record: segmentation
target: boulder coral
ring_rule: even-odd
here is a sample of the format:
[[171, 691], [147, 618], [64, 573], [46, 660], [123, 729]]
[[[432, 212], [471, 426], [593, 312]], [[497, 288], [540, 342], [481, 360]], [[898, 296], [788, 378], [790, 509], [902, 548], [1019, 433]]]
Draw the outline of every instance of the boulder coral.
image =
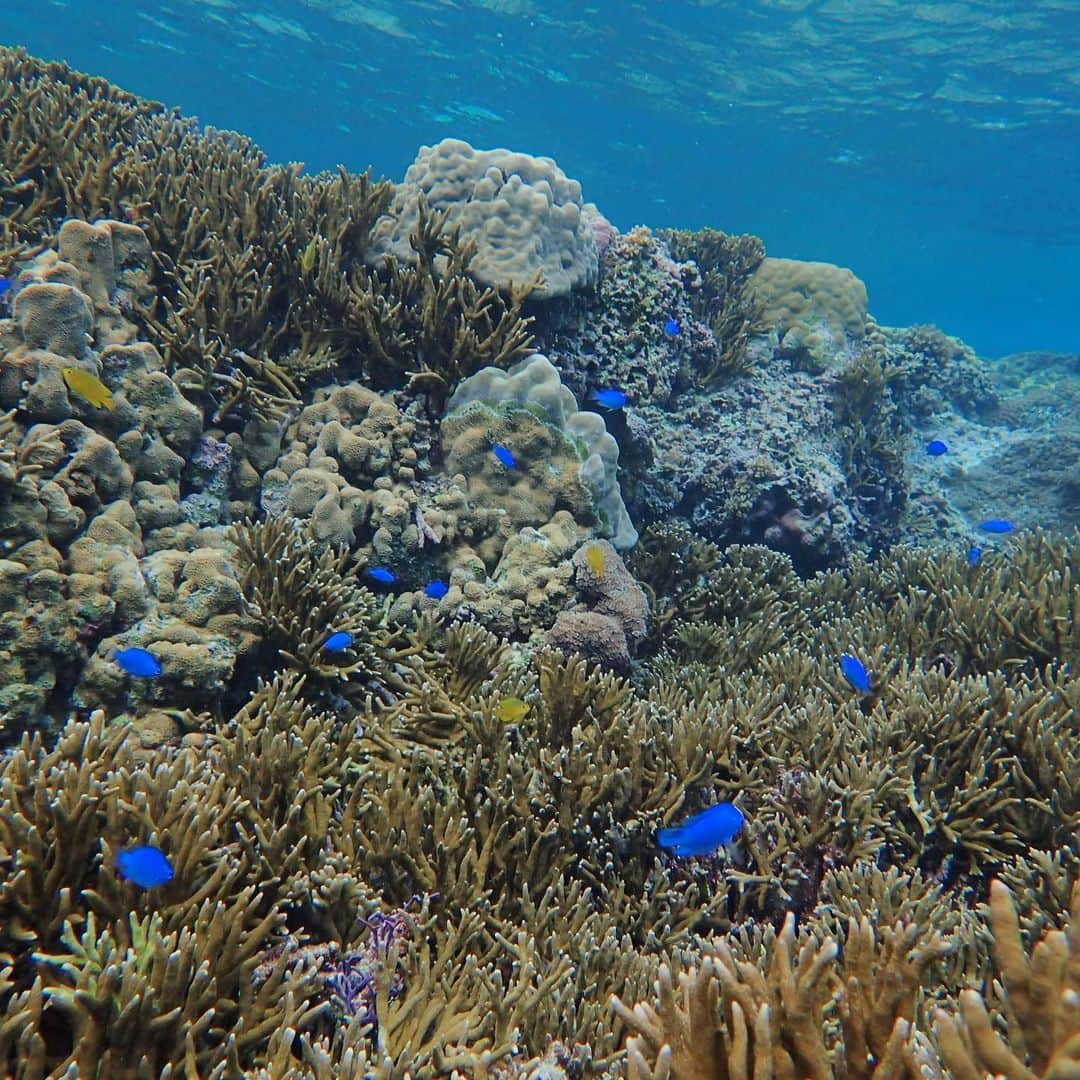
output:
[[543, 275], [536, 294], [541, 298], [562, 296], [597, 279], [598, 252], [591, 221], [598, 214], [594, 206], [583, 202], [580, 183], [567, 177], [553, 160], [503, 149], [477, 150], [462, 140], [445, 139], [434, 146], [422, 148], [397, 189], [385, 215], [376, 221], [371, 234], [371, 256], [392, 254], [404, 265], [414, 258], [409, 237], [417, 232], [422, 202], [437, 212], [445, 212], [448, 226], [460, 229], [460, 237], [476, 247], [470, 270], [479, 281], [507, 291]]
[[573, 557], [576, 585], [581, 598], [579, 605], [560, 612], [546, 637], [547, 644], [565, 652], [581, 654], [605, 667], [624, 672], [630, 671], [632, 655], [648, 634], [649, 606], [645, 591], [634, 579], [611, 544], [606, 541], [591, 541], [578, 548]]
[[864, 335], [868, 300], [865, 286], [851, 270], [828, 263], [766, 257], [760, 263], [749, 282], [749, 287], [761, 309], [761, 324], [776, 335], [781, 349], [802, 361], [812, 370], [822, 370], [831, 364], [835, 356], [844, 352], [848, 343], [860, 344]]
[[[579, 409], [573, 394], [564, 386], [554, 365], [539, 353], [505, 371], [487, 367], [463, 382], [449, 401], [443, 428], [448, 466], [452, 471], [454, 459], [475, 466], [494, 444], [506, 445], [518, 462], [512, 469], [500, 464], [501, 485], [511, 503], [521, 503], [553, 491], [572, 511], [585, 512], [584, 502], [592, 502], [591, 512], [617, 548], [631, 547], [638, 538], [622, 499], [617, 476], [619, 448], [598, 414]], [[523, 482], [535, 489], [530, 494], [521, 488]]]

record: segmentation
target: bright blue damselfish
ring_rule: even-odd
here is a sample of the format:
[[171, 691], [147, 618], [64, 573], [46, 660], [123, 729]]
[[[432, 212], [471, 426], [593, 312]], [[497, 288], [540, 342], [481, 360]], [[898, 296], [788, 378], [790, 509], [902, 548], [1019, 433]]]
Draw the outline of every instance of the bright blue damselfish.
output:
[[948, 451], [949, 447], [943, 440], [936, 439], [929, 442], [926, 447], [926, 454], [933, 457], [944, 455]]
[[117, 651], [114, 658], [116, 663], [129, 675], [146, 678], [153, 678], [162, 675], [162, 666], [155, 656], [146, 649], [135, 647]]
[[673, 338], [679, 336], [682, 328], [680, 322], [675, 317], [669, 317], [664, 325], [664, 333], [669, 337]]
[[145, 845], [122, 850], [116, 854], [116, 868], [122, 876], [141, 888], [147, 889], [166, 884], [173, 879], [175, 872], [166, 855], [156, 846]]
[[369, 578], [382, 584], [394, 584], [396, 577], [393, 572], [387, 568], [381, 567], [369, 568], [366, 572]]
[[967, 561], [970, 567], [974, 567], [978, 566], [981, 560], [983, 553], [983, 548], [977, 545], [972, 545], [969, 549], [967, 555]]
[[0, 277], [0, 296], [2, 296], [8, 292], [13, 288], [13, 283], [11, 279], [3, 277]]
[[1013, 523], [1005, 519], [990, 519], [981, 523], [980, 528], [984, 531], [996, 534], [1005, 534], [1015, 531], [1016, 527]]
[[441, 580], [434, 580], [425, 587], [425, 595], [430, 598], [438, 600], [446, 596], [449, 591], [449, 587], [447, 583]]
[[626, 394], [622, 390], [615, 388], [606, 388], [595, 391], [593, 395], [594, 400], [603, 408], [609, 410], [618, 410], [623, 408], [627, 403], [628, 399]]
[[506, 468], [511, 469], [516, 468], [516, 461], [511, 451], [500, 444], [493, 444], [493, 451], [496, 457]]
[[340, 652], [345, 650], [351, 646], [353, 642], [353, 638], [352, 634], [346, 631], [338, 631], [331, 634], [324, 644], [324, 650], [334, 652]]
[[871, 679], [866, 667], [857, 657], [848, 653], [841, 655], [840, 662], [843, 674], [852, 687], [863, 693], [871, 692]]
[[741, 829], [745, 819], [741, 811], [730, 802], [722, 802], [697, 814], [680, 826], [659, 830], [656, 837], [660, 846], [672, 849], [677, 856], [684, 857], [711, 855], [719, 848], [729, 843]]

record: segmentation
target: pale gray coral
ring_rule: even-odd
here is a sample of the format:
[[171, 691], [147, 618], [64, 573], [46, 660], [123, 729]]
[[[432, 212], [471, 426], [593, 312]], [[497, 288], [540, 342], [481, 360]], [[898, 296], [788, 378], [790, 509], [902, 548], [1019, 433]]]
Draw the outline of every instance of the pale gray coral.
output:
[[372, 236], [373, 256], [392, 254], [402, 263], [415, 257], [409, 241], [418, 226], [420, 198], [435, 210], [446, 212], [448, 227], [460, 227], [462, 239], [477, 245], [470, 271], [479, 281], [507, 291], [511, 285], [525, 285], [540, 271], [544, 282], [536, 294], [541, 297], [563, 296], [575, 288], [597, 280], [598, 252], [591, 221], [597, 214], [594, 206], [583, 203], [580, 183], [567, 177], [553, 160], [503, 149], [477, 150], [462, 140], [446, 139], [433, 147], [423, 147], [398, 187], [388, 214], [376, 221]]

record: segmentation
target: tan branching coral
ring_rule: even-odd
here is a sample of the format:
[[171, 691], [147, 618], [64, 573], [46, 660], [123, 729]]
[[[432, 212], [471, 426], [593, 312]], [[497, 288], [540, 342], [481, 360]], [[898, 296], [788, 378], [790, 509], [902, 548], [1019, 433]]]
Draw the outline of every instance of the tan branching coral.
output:
[[960, 992], [960, 1015], [938, 1010], [935, 1019], [937, 1041], [947, 1067], [962, 1080], [988, 1075], [1061, 1080], [1075, 1075], [1080, 1067], [1080, 888], [1074, 888], [1068, 928], [1048, 932], [1032, 949], [1025, 948], [1012, 895], [1002, 882], [991, 884], [990, 915], [994, 936], [994, 953], [1003, 996], [1004, 1034], [985, 996], [972, 988]]
[[[658, 1000], [629, 1007], [616, 997], [612, 1001], [617, 1014], [632, 1034], [628, 1042], [628, 1075], [635, 1080], [793, 1076], [882, 1078], [918, 1072], [918, 1051], [913, 1025], [917, 995], [924, 970], [944, 946], [935, 938], [919, 944], [917, 926], [895, 927], [876, 933], [867, 921], [849, 923], [842, 963], [836, 939], [798, 941], [790, 915], [772, 947], [767, 967], [740, 960], [721, 943], [698, 966], [675, 977], [667, 964], [660, 968]], [[836, 1002], [841, 1025], [826, 1022]]]
[[[133, 293], [124, 299], [126, 312], [162, 351], [168, 372], [219, 421], [229, 416], [273, 416], [291, 407], [302, 382], [352, 352], [356, 340], [345, 330], [346, 312], [356, 307], [355, 289], [370, 281], [362, 264], [370, 229], [390, 198], [390, 184], [343, 172], [305, 178], [299, 165], [270, 166], [257, 146], [237, 134], [199, 130], [194, 123], [61, 65], [39, 63], [17, 49], [0, 52], [3, 94], [0, 98], [0, 204], [4, 209], [0, 256], [27, 258], [41, 237], [50, 235], [65, 217], [91, 221], [108, 215], [141, 226], [155, 255], [157, 289], [148, 303]], [[446, 303], [472, 303], [471, 325], [480, 326], [493, 304], [477, 291], [470, 302], [458, 281]]]
[[[232, 527], [230, 533], [241, 563], [244, 595], [289, 667], [315, 678], [335, 692], [361, 697], [403, 687], [402, 673], [421, 646], [408, 644], [388, 623], [384, 605], [347, 570], [353, 558], [346, 549], [336, 550], [318, 542], [295, 519], [281, 518]], [[341, 654], [328, 652], [323, 645], [335, 631], [351, 634], [351, 643]]]
[[[0, 1047], [43, 1071], [85, 1061], [95, 1045], [123, 1074], [134, 1046], [158, 1067], [256, 1075], [512, 1076], [553, 1037], [585, 1048], [575, 1066], [594, 1076], [942, 1076], [926, 1012], [960, 993], [964, 1024], [978, 1013], [965, 991], [988, 976], [989, 938], [969, 900], [1000, 866], [1017, 888], [1022, 933], [1061, 933], [1075, 869], [1077, 746], [1071, 723], [1080, 699], [1058, 652], [1074, 640], [1053, 582], [1071, 584], [1072, 548], [1034, 537], [1018, 545], [1026, 595], [992, 580], [1012, 623], [960, 672], [936, 659], [936, 635], [973, 617], [924, 594], [929, 561], [909, 553], [804, 583], [775, 555], [748, 549], [689, 557], [696, 579], [686, 582], [676, 558], [690, 538], [671, 544], [676, 561], [655, 571], [660, 608], [675, 590], [694, 601], [680, 634], [632, 683], [547, 650], [527, 658], [491, 632], [466, 622], [389, 630], [337, 555], [277, 522], [239, 537], [272, 641], [286, 643], [279, 670], [230, 718], [186, 717], [183, 743], [149, 750], [103, 720], [69, 727], [54, 750], [29, 737], [0, 764]], [[372, 637], [382, 694], [357, 678], [324, 673], [306, 629], [358, 604]], [[658, 847], [655, 832], [721, 799], [735, 799], [746, 818], [729, 854], [683, 860]], [[176, 879], [156, 893], [139, 892], [115, 871], [115, 852], [138, 839], [159, 844], [174, 862]], [[1031, 1012], [990, 995], [984, 1008], [1014, 1057], [1024, 1062]], [[860, 697], [841, 679], [835, 656], [851, 648], [868, 659], [874, 692]], [[1016, 626], [1052, 660], [1040, 673], [991, 666], [1023, 649]], [[714, 627], [714, 668], [690, 656], [683, 628]], [[773, 649], [743, 649], [756, 623], [785, 631]], [[934, 564], [943, 592], [969, 582], [967, 570]], [[386, 925], [411, 927], [395, 947], [369, 947]], [[122, 1005], [162, 1039], [146, 1048]], [[1022, 983], [1015, 960], [1001, 961], [1007, 991]], [[984, 1054], [984, 1043], [959, 1031], [964, 1054]], [[526, 704], [507, 723], [499, 704], [510, 696]], [[605, 1003], [614, 995], [628, 1006], [614, 1019]]]
[[717, 343], [717, 358], [712, 367], [699, 377], [704, 386], [714, 385], [725, 378], [748, 369], [751, 364], [748, 347], [751, 336], [761, 331], [765, 303], [749, 285], [766, 255], [761, 239], [752, 235], [730, 235], [710, 227], [699, 231], [665, 230], [661, 234], [668, 244], [672, 255], [677, 261], [694, 260], [701, 275], [701, 283], [690, 299], [695, 315], [710, 326]]
[[460, 381], [486, 365], [504, 368], [532, 350], [531, 319], [522, 315], [523, 304], [539, 285], [539, 278], [513, 283], [505, 300], [495, 288], [478, 286], [470, 274], [476, 251], [476, 241], [461, 239], [460, 226], [447, 230], [445, 212], [433, 212], [421, 197], [416, 227], [409, 240], [415, 259], [404, 263], [389, 254], [376, 271], [359, 270], [351, 290], [345, 318], [370, 356], [369, 366], [383, 381], [397, 374], [407, 375], [410, 388], [426, 395], [432, 412], [440, 416], [446, 400]]

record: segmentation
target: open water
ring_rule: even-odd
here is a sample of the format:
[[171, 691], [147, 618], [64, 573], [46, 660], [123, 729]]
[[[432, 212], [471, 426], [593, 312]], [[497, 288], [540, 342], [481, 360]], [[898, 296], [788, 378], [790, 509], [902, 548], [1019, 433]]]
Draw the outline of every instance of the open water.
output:
[[962, 0], [916, 3], [900, 0], [597, 0], [586, 4], [562, 0], [263, 0], [174, 0], [161, 4], [49, 0], [9, 5], [1, 32], [6, 42], [57, 59], [255, 138], [273, 159], [302, 160], [315, 170], [342, 164], [400, 179], [419, 146], [449, 136], [553, 157], [616, 225], [705, 226], [759, 234], [772, 255], [832, 261], [852, 267], [869, 287], [872, 310], [883, 324], [937, 323], [988, 356], [1029, 349], [1080, 351], [1077, 317], [1080, 272], [1080, 0]]

